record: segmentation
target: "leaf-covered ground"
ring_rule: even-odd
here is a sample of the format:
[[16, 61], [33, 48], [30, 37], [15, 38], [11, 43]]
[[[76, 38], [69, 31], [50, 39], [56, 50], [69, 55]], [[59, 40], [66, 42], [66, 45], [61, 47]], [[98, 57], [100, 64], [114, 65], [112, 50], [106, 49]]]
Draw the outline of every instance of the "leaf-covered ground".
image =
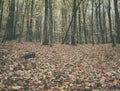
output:
[[[54, 45], [53, 47], [45, 46], [40, 45], [40, 43], [27, 43], [29, 42], [22, 43], [8, 42], [5, 44], [1, 44], [0, 47], [0, 90], [3, 91], [120, 91], [120, 46], [119, 44], [116, 48], [112, 48], [110, 44], [100, 45], [96, 45], [93, 47], [90, 45], [79, 45], [75, 46], [65, 45]], [[23, 55], [27, 53], [28, 52], [35, 52], [36, 56], [35, 58], [26, 59], [22, 58]]]

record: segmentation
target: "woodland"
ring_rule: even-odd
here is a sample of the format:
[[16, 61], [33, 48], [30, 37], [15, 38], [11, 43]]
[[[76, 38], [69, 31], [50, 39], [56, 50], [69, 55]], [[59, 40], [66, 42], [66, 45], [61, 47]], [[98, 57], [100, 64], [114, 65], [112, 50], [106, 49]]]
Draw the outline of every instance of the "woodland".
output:
[[0, 0], [0, 91], [120, 91], [120, 14], [120, 0]]

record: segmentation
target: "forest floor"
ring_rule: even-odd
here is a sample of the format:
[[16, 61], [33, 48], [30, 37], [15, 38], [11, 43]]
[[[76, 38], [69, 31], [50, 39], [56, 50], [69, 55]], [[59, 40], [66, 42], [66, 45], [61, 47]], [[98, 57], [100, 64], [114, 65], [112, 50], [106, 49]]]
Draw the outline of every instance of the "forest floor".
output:
[[[31, 43], [27, 42], [23, 43], [8, 42], [5, 44], [0, 44], [0, 90], [3, 91], [120, 91], [120, 46], [119, 44], [116, 48], [112, 48], [110, 44], [100, 45], [95, 45], [93, 48], [92, 45], [76, 45], [78, 46], [63, 45], [57, 44], [52, 47], [40, 45], [40, 43]], [[34, 52], [36, 57], [28, 59], [24, 59], [23, 56], [25, 54], [29, 52]]]

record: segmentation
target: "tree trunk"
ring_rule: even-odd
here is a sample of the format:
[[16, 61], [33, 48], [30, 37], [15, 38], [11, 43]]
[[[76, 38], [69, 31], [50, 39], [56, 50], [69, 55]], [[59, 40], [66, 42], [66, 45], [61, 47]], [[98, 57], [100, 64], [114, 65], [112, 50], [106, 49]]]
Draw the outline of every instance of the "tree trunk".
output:
[[110, 36], [113, 48], [114, 47], [116, 46], [115, 42], [113, 38], [112, 32], [112, 28], [111, 15], [111, 2], [110, 1], [112, 0], [109, 0], [108, 11], [109, 24]]
[[41, 42], [41, 17], [39, 17], [41, 16], [37, 17], [35, 26], [36, 30], [35, 38], [36, 36], [36, 42], [39, 41]]
[[[16, 31], [18, 19], [19, 19], [19, 4], [18, 0], [17, 1], [16, 10], [15, 14], [14, 27], [14, 32], [13, 30], [14, 34], [17, 34], [15, 33], [18, 31]], [[16, 39], [17, 37], [18, 36], [14, 35], [15, 37]]]
[[96, 4], [96, 10], [95, 8], [96, 17], [95, 15], [96, 19], [95, 17], [96, 23], [96, 32], [97, 40], [97, 44], [101, 43], [100, 42], [99, 31], [99, 26], [98, 13], [98, 8]]
[[101, 0], [99, 0], [99, 19], [100, 29], [102, 40], [102, 44], [105, 44], [104, 32], [102, 27], [102, 23], [101, 14]]
[[50, 22], [49, 32], [50, 34], [50, 45], [52, 48], [53, 38], [53, 19], [52, 6], [52, 0], [49, 0], [49, 5], [50, 17], [49, 16], [50, 20], [49, 18]]
[[45, 45], [48, 45], [48, 41], [49, 43], [48, 38], [48, 0], [45, 0], [45, 11], [44, 22], [43, 35], [43, 43], [41, 44]]
[[79, 15], [78, 13], [79, 17], [78, 15], [79, 25], [79, 44], [82, 44], [82, 38], [81, 25], [81, 11], [79, 7]]
[[15, 36], [14, 31], [14, 19], [15, 5], [15, 0], [10, 0], [9, 3], [9, 13], [7, 22], [6, 27], [5, 35], [4, 36], [3, 41], [6, 40], [14, 40], [15, 37], [14, 34]]
[[3, 9], [4, 1], [1, 0], [0, 3], [0, 11], [1, 9], [0, 14], [0, 33], [2, 29], [1, 30], [2, 24], [3, 13]]
[[26, 41], [32, 41], [30, 37], [30, 18], [29, 14], [30, 8], [30, 1], [28, 1], [27, 8], [27, 28], [26, 37]]
[[[27, 7], [28, 0], [26, 0], [26, 3], [23, 15], [21, 18], [22, 18], [21, 21], [22, 25], [21, 23], [21, 28], [20, 33], [19, 42], [21, 42], [21, 40], [24, 28], [24, 24], [25, 16], [27, 12], [27, 9], [28, 5]], [[23, 1], [22, 8], [24, 4], [24, 3]]]
[[88, 44], [87, 38], [87, 34], [86, 25], [86, 13], [85, 4], [83, 2], [83, 8], [82, 6], [83, 12], [83, 26], [84, 32], [85, 44]]
[[34, 4], [34, 0], [31, 0], [31, 12], [30, 25], [30, 33], [29, 37], [30, 39], [28, 40], [32, 41], [33, 39], [33, 14]]
[[[33, 10], [34, 4], [34, 0], [31, 0], [31, 9], [30, 8], [30, 1], [29, 1], [27, 15], [28, 19], [27, 20], [27, 27], [26, 40], [28, 41], [32, 41], [33, 39], [33, 34], [32, 29], [33, 19], [32, 21], [33, 15]], [[31, 14], [30, 16], [29, 13], [30, 10], [32, 11], [30, 12]]]
[[71, 45], [75, 45], [76, 43], [75, 39], [76, 29], [76, 0], [74, 0], [73, 5], [73, 11], [74, 15], [73, 19], [73, 23], [72, 36], [71, 34], [72, 37], [71, 41]]
[[119, 43], [120, 45], [120, 19], [118, 9], [118, 0], [114, 0], [114, 4], [115, 14], [116, 26], [117, 38], [117, 43]]
[[92, 44], [94, 47], [94, 20], [93, 19], [94, 15], [93, 17], [94, 9], [94, 1], [92, 0], [92, 14], [90, 15], [92, 15], [91, 19], [92, 25]]

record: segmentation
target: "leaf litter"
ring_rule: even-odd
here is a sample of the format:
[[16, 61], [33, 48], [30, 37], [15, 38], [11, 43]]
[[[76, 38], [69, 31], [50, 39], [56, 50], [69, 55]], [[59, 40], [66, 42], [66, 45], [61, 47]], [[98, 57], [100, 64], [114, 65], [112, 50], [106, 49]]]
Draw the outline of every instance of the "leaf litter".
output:
[[[19, 91], [119, 91], [120, 89], [120, 46], [119, 44], [116, 48], [112, 48], [110, 44], [100, 45], [96, 45], [93, 47], [90, 45], [76, 45], [78, 46], [63, 45], [57, 44], [52, 47], [46, 46], [44, 46], [39, 43], [30, 43], [26, 42], [22, 43], [17, 43], [13, 42], [13, 43], [8, 42], [0, 45], [0, 90], [3, 91], [9, 90], [12, 91], [12, 90]], [[34, 52], [36, 56], [33, 58], [25, 59], [21, 56], [28, 52]]]

